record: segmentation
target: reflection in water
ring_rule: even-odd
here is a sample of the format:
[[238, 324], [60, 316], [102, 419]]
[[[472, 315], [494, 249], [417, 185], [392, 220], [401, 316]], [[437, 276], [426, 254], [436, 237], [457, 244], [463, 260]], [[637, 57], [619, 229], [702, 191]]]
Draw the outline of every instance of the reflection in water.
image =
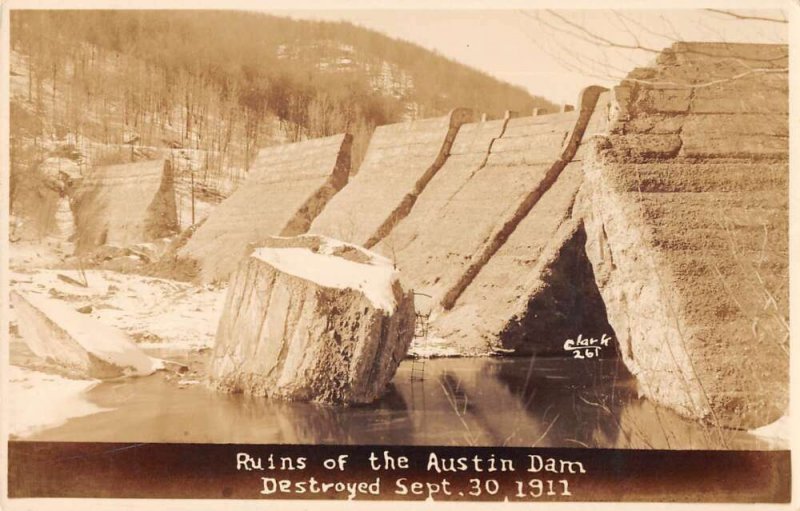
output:
[[[633, 380], [621, 364], [615, 359], [601, 359], [590, 361], [575, 362], [572, 358], [566, 359], [541, 358], [524, 361], [513, 361], [490, 368], [496, 379], [504, 384], [512, 395], [519, 397], [521, 411], [538, 421], [539, 436], [535, 446], [607, 447], [615, 445], [620, 434], [616, 405], [631, 400]], [[518, 434], [515, 438], [515, 445], [530, 445]]]
[[99, 384], [88, 393], [88, 399], [109, 411], [74, 419], [33, 436], [34, 440], [229, 443], [354, 444], [413, 445], [478, 445], [697, 449], [702, 448], [768, 448], [754, 437], [743, 432], [716, 432], [637, 397], [634, 380], [615, 359], [575, 360], [546, 358], [470, 359], [434, 359], [426, 362], [424, 381], [410, 380], [410, 361], [403, 362], [385, 398], [370, 406], [338, 407], [273, 401], [246, 396], [217, 393], [199, 384], [179, 388], [161, 375]]

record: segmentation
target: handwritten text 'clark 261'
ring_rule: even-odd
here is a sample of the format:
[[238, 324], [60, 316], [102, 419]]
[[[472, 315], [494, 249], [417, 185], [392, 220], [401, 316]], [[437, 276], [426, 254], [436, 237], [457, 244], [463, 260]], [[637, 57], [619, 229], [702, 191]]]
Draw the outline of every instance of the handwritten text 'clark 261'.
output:
[[593, 358], [598, 356], [602, 348], [608, 346], [611, 338], [604, 333], [600, 339], [590, 337], [585, 339], [580, 333], [576, 339], [567, 339], [564, 344], [564, 350], [573, 354], [573, 358], [578, 359]]

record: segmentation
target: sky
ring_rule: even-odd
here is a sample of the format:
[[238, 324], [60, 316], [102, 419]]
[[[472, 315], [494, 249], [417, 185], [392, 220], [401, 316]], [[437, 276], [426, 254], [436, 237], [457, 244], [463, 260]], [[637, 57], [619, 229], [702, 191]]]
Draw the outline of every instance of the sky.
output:
[[[417, 10], [341, 10], [335, 11], [269, 10], [270, 14], [306, 19], [343, 20], [415, 43], [513, 84], [558, 103], [574, 104], [582, 87], [593, 84], [614, 85], [631, 69], [651, 62], [658, 51], [677, 40], [776, 43], [787, 43], [788, 24], [769, 21], [745, 20], [726, 14], [702, 9], [686, 10], [575, 10], [569, 11], [529, 10]], [[734, 14], [778, 19], [784, 17], [780, 11], [752, 11], [734, 10]], [[648, 50], [618, 48], [608, 44], [644, 47]]]

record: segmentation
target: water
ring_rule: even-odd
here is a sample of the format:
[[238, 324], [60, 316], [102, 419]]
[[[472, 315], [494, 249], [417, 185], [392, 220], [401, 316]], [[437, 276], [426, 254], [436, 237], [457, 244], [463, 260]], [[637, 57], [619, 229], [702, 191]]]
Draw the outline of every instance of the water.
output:
[[[755, 437], [740, 431], [714, 429], [682, 418], [637, 396], [634, 381], [615, 360], [594, 360], [577, 367], [574, 360], [515, 358], [465, 358], [427, 360], [422, 381], [411, 380], [411, 360], [402, 363], [388, 393], [373, 406], [335, 407], [304, 403], [290, 403], [215, 392], [200, 384], [177, 386], [176, 380], [193, 377], [159, 373], [148, 377], [101, 383], [87, 393], [87, 399], [108, 411], [78, 418], [31, 436], [29, 440], [149, 442], [423, 445], [450, 445], [689, 449], [757, 449], [770, 447]], [[195, 370], [202, 365], [202, 359], [186, 360]]]

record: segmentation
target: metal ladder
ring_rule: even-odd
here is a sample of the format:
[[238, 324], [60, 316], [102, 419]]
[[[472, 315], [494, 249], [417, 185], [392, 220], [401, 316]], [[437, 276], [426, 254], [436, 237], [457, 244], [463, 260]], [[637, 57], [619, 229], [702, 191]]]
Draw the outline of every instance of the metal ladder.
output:
[[[423, 344], [428, 337], [429, 328], [430, 312], [426, 314], [415, 312], [414, 335], [414, 339], [421, 339]], [[410, 377], [411, 381], [423, 381], [424, 377], [426, 358], [415, 357], [412, 359]], [[415, 292], [414, 295], [429, 296], [425, 294]]]

